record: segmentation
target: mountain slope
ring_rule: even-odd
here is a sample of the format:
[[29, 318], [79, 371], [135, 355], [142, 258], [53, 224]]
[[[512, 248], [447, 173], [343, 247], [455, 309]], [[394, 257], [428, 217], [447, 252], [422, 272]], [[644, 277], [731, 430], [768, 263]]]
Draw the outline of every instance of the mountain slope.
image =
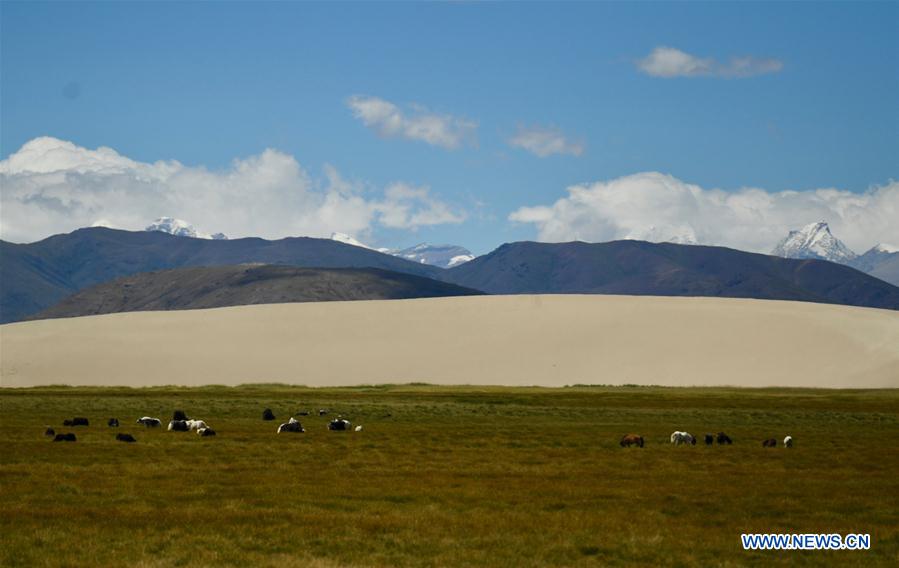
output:
[[899, 251], [894, 247], [880, 244], [873, 247], [863, 254], [854, 259], [848, 263], [851, 266], [899, 287]]
[[444, 280], [495, 294], [544, 293], [584, 293], [683, 296], [705, 296], [795, 300], [899, 309], [899, 288], [843, 265], [819, 260], [794, 260], [744, 252], [726, 248], [636, 241], [615, 241], [607, 243], [590, 244], [581, 242], [559, 243], [522, 242], [503, 245], [495, 251], [445, 272]]
[[807, 225], [799, 230], [792, 231], [773, 249], [772, 254], [783, 258], [804, 259], [821, 259], [844, 264], [848, 264], [858, 256], [832, 234], [827, 223], [822, 221]]
[[239, 265], [235, 266], [196, 267], [138, 274], [121, 278], [82, 290], [28, 319], [43, 319], [138, 311], [194, 309], [259, 304], [329, 301], [398, 299], [480, 295], [478, 291], [427, 278], [376, 269], [321, 269], [274, 265]]
[[368, 267], [428, 277], [433, 277], [442, 272], [439, 268], [412, 262], [382, 253], [329, 240], [299, 237], [271, 241], [255, 238], [228, 240], [208, 240], [173, 236], [162, 232], [132, 232], [96, 227], [53, 236], [32, 244], [16, 244], [0, 241], [0, 323], [22, 319], [56, 303], [69, 294], [89, 286], [131, 274], [191, 266], [213, 266], [249, 263], [281, 264], [319, 268]]

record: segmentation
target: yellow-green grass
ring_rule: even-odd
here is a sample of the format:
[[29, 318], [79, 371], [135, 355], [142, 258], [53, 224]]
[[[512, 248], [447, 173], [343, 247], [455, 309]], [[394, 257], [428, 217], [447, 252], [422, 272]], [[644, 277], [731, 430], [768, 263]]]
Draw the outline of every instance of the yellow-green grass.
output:
[[[897, 565], [899, 555], [899, 391], [588, 387], [555, 389], [398, 386], [322, 389], [258, 385], [232, 388], [72, 388], [0, 389], [0, 565], [139, 566], [194, 565], [312, 566], [615, 565], [768, 565], [773, 563]], [[743, 552], [741, 532], [871, 533], [871, 550], [862, 552]], [[207, 421], [219, 434], [214, 438], [142, 428], [133, 421], [144, 414], [168, 420], [176, 408]], [[674, 429], [699, 435], [724, 429], [734, 440], [734, 446], [671, 447], [667, 439]], [[275, 435], [276, 425], [298, 410], [332, 409], [332, 416], [301, 418], [307, 433]], [[365, 427], [362, 432], [327, 432], [327, 419], [338, 413]], [[78, 443], [52, 443], [43, 436], [45, 425], [78, 434]], [[618, 447], [620, 436], [633, 431], [646, 437], [644, 449]], [[90, 418], [90, 427], [64, 428], [61, 421], [78, 415]], [[139, 442], [127, 445], [114, 440], [115, 431], [133, 433]], [[260, 420], [266, 406], [280, 418], [273, 423]], [[762, 449], [761, 440], [778, 437], [779, 448]], [[793, 449], [779, 447], [787, 433], [797, 440]], [[117, 430], [106, 427], [106, 419], [115, 416], [123, 425]]]

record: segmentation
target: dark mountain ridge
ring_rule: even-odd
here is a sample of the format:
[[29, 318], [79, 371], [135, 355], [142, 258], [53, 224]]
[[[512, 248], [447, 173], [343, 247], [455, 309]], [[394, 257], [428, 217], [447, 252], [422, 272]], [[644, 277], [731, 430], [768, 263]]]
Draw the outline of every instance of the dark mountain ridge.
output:
[[442, 279], [495, 294], [541, 293], [583, 293], [682, 296], [708, 296], [808, 301], [894, 309], [899, 309], [899, 288], [847, 266], [820, 260], [796, 260], [745, 252], [728, 248], [626, 240], [595, 244], [580, 242], [557, 243], [518, 242], [504, 245], [488, 254], [446, 271]]
[[258, 263], [327, 268], [374, 268], [428, 277], [439, 275], [441, 269], [327, 239], [299, 237], [270, 241], [258, 238], [226, 240], [209, 240], [175, 236], [160, 232], [132, 232], [97, 227], [77, 230], [71, 233], [56, 235], [31, 244], [17, 244], [0, 241], [0, 323], [19, 320], [53, 305], [65, 297], [83, 288], [132, 274], [191, 266], [216, 266]]
[[234, 266], [194, 267], [136, 274], [93, 286], [71, 295], [50, 308], [27, 319], [44, 319], [139, 311], [196, 309], [259, 304], [334, 301], [402, 299], [476, 295], [480, 292], [433, 279], [372, 268], [305, 268], [281, 265], [238, 265]]

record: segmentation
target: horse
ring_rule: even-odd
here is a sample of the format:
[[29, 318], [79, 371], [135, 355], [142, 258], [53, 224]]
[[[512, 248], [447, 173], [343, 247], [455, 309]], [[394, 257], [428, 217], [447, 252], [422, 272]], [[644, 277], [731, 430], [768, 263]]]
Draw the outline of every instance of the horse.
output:
[[628, 434], [623, 436], [620, 442], [620, 447], [629, 447], [633, 445], [640, 447], [644, 447], [644, 439], [642, 436], [635, 434]]
[[671, 434], [670, 439], [671, 443], [677, 446], [684, 444], [688, 444], [695, 445], [697, 440], [690, 434], [686, 432], [676, 431]]

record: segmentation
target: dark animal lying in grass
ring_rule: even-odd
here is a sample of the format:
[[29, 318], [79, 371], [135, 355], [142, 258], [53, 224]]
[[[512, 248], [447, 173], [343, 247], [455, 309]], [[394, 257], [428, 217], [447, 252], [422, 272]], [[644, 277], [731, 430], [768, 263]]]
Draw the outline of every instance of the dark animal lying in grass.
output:
[[119, 433], [116, 436], [116, 440], [123, 442], [127, 442], [129, 443], [136, 442], [136, 440], [131, 434]]
[[635, 434], [627, 434], [621, 439], [620, 443], [621, 447], [629, 447], [633, 445], [640, 447], [644, 447], [644, 440], [642, 436]]
[[289, 418], [291, 419], [286, 423], [281, 424], [278, 429], [277, 433], [287, 432], [300, 433], [306, 432], [301, 423], [293, 418]]
[[196, 429], [199, 436], [204, 437], [216, 436], [216, 432], [212, 429], [207, 427], [203, 428]]
[[268, 421], [275, 420], [275, 416], [271, 409], [267, 408], [263, 411], [262, 419], [266, 421]]
[[108, 426], [111, 427], [119, 427], [119, 422], [117, 418], [110, 418], [108, 421]]
[[154, 418], [145, 416], [135, 422], [140, 423], [149, 428], [153, 427], [157, 427], [161, 426], [161, 422], [158, 418]]
[[87, 418], [77, 417], [70, 420], [64, 420], [63, 425], [66, 426], [89, 426], [89, 422]]
[[48, 427], [45, 431], [45, 436], [46, 436], [50, 437], [55, 436], [55, 432], [53, 428]]
[[53, 440], [55, 442], [62, 442], [60, 441], [69, 442], [73, 442], [77, 441], [75, 433], [68, 433], [64, 434], [56, 434]]
[[349, 421], [342, 419], [335, 419], [330, 422], [328, 426], [329, 430], [334, 431], [344, 431], [349, 429], [351, 425]]
[[323, 416], [328, 414], [330, 411], [326, 409], [320, 409], [319, 412], [319, 416]]
[[175, 421], [185, 421], [189, 420], [189, 419], [185, 413], [181, 410], [175, 410], [173, 414], [173, 416], [172, 420]]
[[173, 431], [186, 432], [190, 430], [188, 422], [183, 420], [172, 420], [168, 426], [168, 431]]
[[777, 443], [776, 439], [772, 438], [770, 438], [763, 441], [762, 444], [763, 447], [776, 447]]
[[310, 412], [306, 411], [300, 411], [295, 414], [297, 416], [308, 416]]
[[714, 443], [714, 439], [715, 439], [713, 435], [709, 433], [706, 433], [704, 437], [705, 444], [707, 445], [711, 445]]
[[733, 443], [730, 437], [723, 432], [719, 432], [717, 435], [717, 443], [720, 444], [725, 444], [729, 445]]

